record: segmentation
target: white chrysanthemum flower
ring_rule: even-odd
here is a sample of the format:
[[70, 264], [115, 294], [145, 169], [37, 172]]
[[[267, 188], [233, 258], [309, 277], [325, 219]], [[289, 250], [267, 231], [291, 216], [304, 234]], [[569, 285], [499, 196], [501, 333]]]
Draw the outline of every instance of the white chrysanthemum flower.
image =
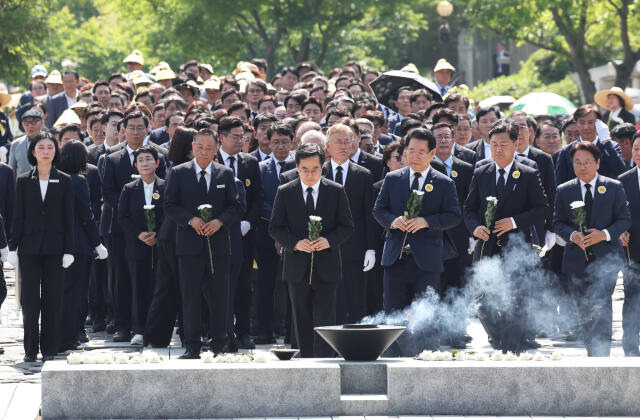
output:
[[495, 351], [490, 355], [491, 360], [496, 361], [502, 361], [503, 359], [503, 355], [501, 351]]
[[553, 352], [551, 355], [551, 360], [556, 361], [563, 359], [561, 354], [557, 352]]
[[215, 358], [213, 352], [209, 351], [205, 351], [200, 354], [201, 360], [205, 363], [211, 363], [215, 361]]
[[159, 363], [161, 360], [160, 356], [155, 352], [153, 351], [144, 351], [142, 355], [142, 358], [145, 363]]
[[486, 355], [483, 353], [476, 353], [474, 359], [477, 361], [485, 361], [486, 359]]
[[198, 210], [209, 209], [213, 208], [212, 207], [212, 205], [208, 204], [202, 204], [197, 207]]
[[142, 177], [138, 174], [132, 174], [131, 177], [133, 179], [138, 179]]
[[507, 361], [513, 361], [518, 360], [518, 356], [517, 356], [513, 353], [509, 351], [504, 356], [504, 360]]
[[82, 364], [82, 357], [80, 353], [73, 352], [75, 353], [70, 353], [67, 357], [67, 363], [70, 364]]
[[314, 215], [310, 216], [309, 215], [309, 219], [312, 221], [316, 222], [320, 222], [322, 221], [322, 217], [318, 216], [312, 216]]
[[155, 208], [155, 205], [149, 204], [151, 205], [145, 205], [142, 207], [146, 210], [151, 210]]
[[497, 205], [498, 201], [498, 199], [496, 197], [492, 196], [487, 196], [486, 199], [487, 201], [493, 203], [491, 204]]
[[538, 352], [534, 355], [533, 360], [538, 361], [544, 361], [545, 359], [545, 358], [544, 354]]
[[143, 361], [142, 356], [138, 353], [137, 353], [130, 358], [129, 363], [132, 364], [141, 364]]
[[271, 355], [267, 353], [258, 353], [253, 355], [253, 362], [260, 363], [265, 363], [271, 360], [272, 360]]
[[129, 357], [128, 355], [124, 353], [119, 353], [115, 358], [115, 362], [118, 364], [128, 364], [129, 362]]
[[450, 352], [446, 352], [438, 351], [434, 354], [434, 358], [435, 360], [444, 361], [451, 361], [453, 358], [451, 353]]
[[434, 360], [434, 356], [433, 351], [429, 350], [423, 350], [417, 357], [417, 359], [425, 361], [430, 361]]
[[453, 355], [453, 360], [458, 361], [464, 361], [468, 359], [466, 352], [462, 351], [460, 351]]
[[582, 201], [573, 201], [570, 205], [571, 209], [575, 209], [580, 208], [585, 206], [585, 203]]
[[533, 355], [530, 353], [525, 352], [520, 354], [519, 359], [523, 361], [529, 361], [533, 359]]

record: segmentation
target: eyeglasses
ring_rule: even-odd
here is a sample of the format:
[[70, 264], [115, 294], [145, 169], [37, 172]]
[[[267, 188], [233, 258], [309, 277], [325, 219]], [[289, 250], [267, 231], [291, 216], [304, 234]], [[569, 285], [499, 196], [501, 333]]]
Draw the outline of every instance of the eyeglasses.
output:
[[232, 138], [231, 139], [236, 141], [240, 141], [244, 140], [244, 135], [236, 134], [228, 134], [226, 137]]
[[321, 171], [321, 169], [319, 166], [318, 168], [308, 169], [299, 169], [299, 172], [305, 175], [308, 175], [315, 174]]
[[139, 132], [146, 131], [146, 126], [128, 126], [125, 128], [129, 131], [133, 131], [131, 132], [137, 131]]
[[38, 124], [43, 120], [40, 119], [36, 119], [38, 120], [23, 120], [22, 123], [25, 126], [34, 126]]

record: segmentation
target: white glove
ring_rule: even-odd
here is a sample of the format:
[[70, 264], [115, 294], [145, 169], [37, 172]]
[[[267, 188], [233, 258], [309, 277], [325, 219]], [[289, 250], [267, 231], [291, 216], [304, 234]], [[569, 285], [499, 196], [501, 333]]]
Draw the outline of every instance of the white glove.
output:
[[375, 250], [367, 250], [364, 257], [364, 261], [363, 272], [366, 272], [372, 269], [375, 265], [376, 258], [375, 257]]
[[241, 221], [240, 224], [241, 232], [242, 236], [244, 236], [248, 233], [251, 228], [251, 226], [250, 222], [246, 221]]
[[545, 235], [545, 247], [549, 250], [550, 250], [555, 246], [556, 242], [556, 237], [555, 233], [548, 231], [547, 231]]
[[1, 249], [0, 252], [0, 258], [2, 262], [7, 262], [9, 251], [8, 246], [6, 247]]
[[473, 237], [469, 237], [468, 242], [469, 242], [469, 246], [468, 251], [467, 251], [469, 255], [473, 255], [475, 249], [475, 245], [476, 241]]
[[610, 132], [608, 127], [606, 123], [598, 119], [596, 121], [596, 130], [598, 138], [603, 141], [606, 140], [610, 139]]
[[17, 268], [18, 266], [19, 259], [16, 251], [10, 251], [7, 258], [7, 262], [12, 265], [12, 266]]
[[103, 244], [99, 244], [95, 249], [95, 250], [98, 255], [96, 259], [104, 260], [105, 259], [108, 257], [108, 251], [104, 245]]
[[0, 149], [0, 161], [4, 163], [7, 163], [7, 159], [8, 151], [6, 147], [7, 146], [1, 146]]
[[73, 255], [69, 254], [64, 254], [62, 260], [62, 267], [66, 269], [67, 268], [74, 262], [74, 258]]

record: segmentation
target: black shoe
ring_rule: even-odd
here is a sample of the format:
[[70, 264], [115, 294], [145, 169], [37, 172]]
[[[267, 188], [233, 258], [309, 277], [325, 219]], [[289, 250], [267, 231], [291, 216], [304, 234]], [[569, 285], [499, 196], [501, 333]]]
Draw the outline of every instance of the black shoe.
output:
[[541, 347], [541, 346], [536, 340], [532, 339], [525, 339], [522, 343], [521, 348], [524, 349], [536, 349]]
[[68, 351], [74, 350], [81, 350], [81, 346], [80, 343], [76, 342], [77, 343], [70, 343], [61, 345], [59, 349], [58, 353], [64, 353]]
[[0, 347], [0, 355], [4, 354], [5, 350], [4, 352], [4, 348]]
[[234, 353], [238, 352], [239, 348], [239, 344], [237, 339], [233, 336], [231, 337], [229, 337], [228, 344], [228, 352], [230, 353]]
[[55, 356], [53, 355], [43, 355], [42, 357], [42, 361], [44, 362], [49, 361], [53, 361], [55, 358]]
[[218, 354], [230, 353], [230, 349], [228, 344], [227, 343], [219, 344], [221, 343], [216, 344], [214, 340], [214, 343], [211, 349], [215, 356], [220, 355]]
[[447, 345], [455, 349], [465, 349], [467, 343], [464, 337], [452, 337], [447, 340]]
[[113, 337], [113, 341], [116, 342], [128, 342], [131, 340], [131, 336], [129, 332], [121, 331], [117, 331], [115, 335]]
[[101, 321], [95, 321], [92, 325], [92, 333], [96, 333], [98, 332], [105, 331], [107, 326], [104, 320], [99, 320]]
[[277, 343], [275, 339], [272, 334], [271, 336], [259, 336], [257, 337], [253, 340], [256, 345], [273, 344]]
[[90, 341], [85, 330], [82, 330], [78, 335], [77, 340], [81, 343], [86, 343]]
[[238, 343], [239, 348], [244, 349], [255, 349], [255, 344], [254, 342], [249, 335], [245, 335], [240, 337], [239, 336]]
[[114, 334], [116, 331], [116, 327], [114, 322], [112, 321], [108, 323], [105, 329], [108, 334]]
[[183, 355], [179, 356], [179, 359], [200, 359], [200, 354], [199, 350], [197, 351], [194, 349], [187, 349]]
[[34, 356], [29, 356], [25, 355], [23, 360], [24, 360], [25, 363], [35, 363], [36, 361], [36, 357]]

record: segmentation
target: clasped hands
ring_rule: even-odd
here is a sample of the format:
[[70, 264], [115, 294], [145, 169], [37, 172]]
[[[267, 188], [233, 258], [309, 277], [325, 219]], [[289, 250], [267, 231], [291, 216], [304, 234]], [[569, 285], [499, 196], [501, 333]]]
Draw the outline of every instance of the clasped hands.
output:
[[195, 230], [198, 235], [210, 236], [214, 234], [223, 226], [223, 222], [219, 219], [215, 219], [205, 223], [200, 217], [194, 217], [189, 221], [189, 225]]
[[510, 231], [514, 229], [513, 222], [512, 224], [511, 218], [504, 218], [495, 222], [493, 232], [492, 232], [485, 226], [479, 226], [474, 230], [473, 235], [477, 238], [485, 241], [489, 240], [490, 234], [493, 233], [497, 235], [499, 237]]
[[156, 232], [141, 232], [138, 237], [138, 239], [145, 243], [145, 244], [149, 246], [153, 246], [155, 245], [157, 241]]
[[590, 228], [585, 231], [587, 233], [586, 235], [580, 232], [576, 231], [571, 235], [571, 241], [577, 245], [583, 250], [588, 247], [598, 244], [599, 242], [606, 241], [606, 234], [602, 231], [594, 228]]
[[309, 239], [304, 239], [297, 242], [294, 249], [298, 251], [304, 252], [311, 253], [315, 251], [321, 251], [330, 248], [330, 245], [327, 239], [323, 237], [320, 237], [311, 242]]
[[397, 229], [403, 231], [403, 232], [414, 233], [421, 229], [430, 227], [428, 223], [424, 217], [417, 217], [412, 219], [408, 219], [403, 216], [399, 216], [392, 222], [391, 227], [393, 229]]

